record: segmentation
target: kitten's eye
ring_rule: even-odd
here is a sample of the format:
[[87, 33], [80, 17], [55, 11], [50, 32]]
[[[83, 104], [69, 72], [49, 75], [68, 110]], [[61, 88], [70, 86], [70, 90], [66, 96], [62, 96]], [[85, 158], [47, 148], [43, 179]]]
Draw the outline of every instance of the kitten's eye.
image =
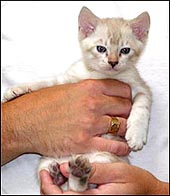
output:
[[101, 53], [107, 52], [106, 51], [107, 49], [103, 46], [97, 46], [97, 51]]
[[128, 54], [130, 52], [130, 48], [126, 47], [127, 48], [122, 48], [120, 51], [120, 53], [124, 54]]

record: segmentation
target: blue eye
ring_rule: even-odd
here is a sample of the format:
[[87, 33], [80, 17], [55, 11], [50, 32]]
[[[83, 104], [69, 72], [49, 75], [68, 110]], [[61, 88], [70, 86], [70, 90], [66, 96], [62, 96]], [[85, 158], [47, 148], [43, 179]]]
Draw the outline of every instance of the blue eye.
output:
[[120, 53], [124, 54], [128, 54], [130, 52], [130, 48], [126, 47], [127, 48], [122, 48], [120, 51]]
[[103, 53], [107, 51], [107, 49], [103, 46], [98, 46], [96, 47], [98, 52], [101, 53]]

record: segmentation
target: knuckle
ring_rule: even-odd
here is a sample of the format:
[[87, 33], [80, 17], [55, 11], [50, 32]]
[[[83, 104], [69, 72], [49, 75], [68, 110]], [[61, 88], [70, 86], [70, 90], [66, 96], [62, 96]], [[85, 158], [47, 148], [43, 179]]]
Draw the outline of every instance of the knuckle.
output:
[[94, 126], [96, 121], [94, 116], [92, 115], [88, 117], [87, 120], [88, 124], [87, 122], [85, 126], [87, 127], [85, 128], [92, 129]]
[[128, 99], [131, 99], [132, 97], [131, 91], [131, 87], [129, 86], [130, 85], [125, 83], [124, 86], [124, 93]]
[[94, 115], [96, 111], [100, 109], [101, 105], [101, 99], [99, 97], [95, 96], [86, 95], [88, 96], [84, 97], [82, 103], [84, 107], [88, 113], [88, 114], [93, 113]]
[[125, 99], [125, 106], [130, 109], [132, 105], [131, 101], [129, 99]]
[[123, 119], [122, 117], [121, 122], [119, 133], [120, 136], [125, 136], [125, 133], [127, 129], [127, 121], [124, 117]]
[[82, 123], [83, 127], [81, 128], [85, 131], [84, 132], [90, 133], [91, 131], [91, 129], [92, 131], [96, 123], [96, 119], [94, 115], [89, 115], [87, 116], [86, 117], [82, 119]]
[[124, 143], [124, 144], [121, 151], [120, 156], [124, 156], [128, 155], [129, 151], [129, 149], [128, 145]]
[[127, 117], [128, 117], [130, 113], [132, 105], [131, 101], [129, 99], [125, 99], [124, 102], [124, 107], [125, 111], [124, 109], [125, 115]]
[[83, 81], [82, 80], [82, 85], [84, 85], [84, 87], [88, 90], [95, 90], [96, 89], [97, 81], [93, 79], [87, 79]]
[[96, 99], [97, 98], [92, 97], [91, 96], [88, 100], [87, 106], [90, 112], [91, 111], [95, 111], [98, 107], [98, 103]]
[[125, 143], [125, 142], [118, 141], [114, 143], [116, 144], [114, 146], [113, 145], [111, 149], [113, 153], [114, 152], [117, 156], [123, 156], [127, 154], [127, 151], [128, 147]]

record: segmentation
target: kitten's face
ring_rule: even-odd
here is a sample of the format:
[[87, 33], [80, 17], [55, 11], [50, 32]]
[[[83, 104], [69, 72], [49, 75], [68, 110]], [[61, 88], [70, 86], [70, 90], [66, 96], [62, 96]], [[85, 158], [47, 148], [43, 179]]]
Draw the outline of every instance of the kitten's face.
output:
[[83, 7], [80, 13], [79, 18], [79, 32], [80, 44], [82, 51], [84, 60], [87, 67], [92, 70], [96, 70], [107, 74], [112, 75], [121, 71], [122, 70], [134, 65], [142, 51], [145, 45], [147, 38], [149, 27], [149, 15], [145, 12], [136, 18], [130, 21], [118, 18], [106, 19], [100, 19], [94, 15], [91, 11], [84, 7]]

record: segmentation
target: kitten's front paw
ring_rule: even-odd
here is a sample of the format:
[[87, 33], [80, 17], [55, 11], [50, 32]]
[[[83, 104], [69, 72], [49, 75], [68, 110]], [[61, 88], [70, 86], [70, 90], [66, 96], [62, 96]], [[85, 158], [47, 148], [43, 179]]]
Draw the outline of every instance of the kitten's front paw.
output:
[[59, 164], [55, 161], [51, 163], [48, 168], [50, 173], [51, 178], [52, 176], [53, 182], [53, 183], [59, 186], [60, 186], [66, 182], [67, 180], [68, 179], [64, 176], [63, 176], [61, 172], [60, 173]]
[[126, 133], [125, 138], [127, 141], [128, 145], [131, 149], [135, 151], [140, 150], [143, 148], [144, 144], [146, 144], [147, 136], [147, 131], [145, 131], [145, 130], [135, 126], [133, 127], [134, 126], [130, 127], [129, 127]]
[[87, 189], [88, 179], [90, 175], [92, 167], [91, 166], [89, 161], [86, 157], [82, 156], [79, 156], [69, 162], [70, 175], [69, 178], [69, 188], [75, 191], [83, 191]]
[[29, 92], [29, 88], [27, 92], [26, 89], [27, 88], [16, 87], [14, 87], [6, 91], [3, 98], [3, 102], [5, 102], [13, 99], [20, 96], [21, 95], [25, 94], [25, 93]]

